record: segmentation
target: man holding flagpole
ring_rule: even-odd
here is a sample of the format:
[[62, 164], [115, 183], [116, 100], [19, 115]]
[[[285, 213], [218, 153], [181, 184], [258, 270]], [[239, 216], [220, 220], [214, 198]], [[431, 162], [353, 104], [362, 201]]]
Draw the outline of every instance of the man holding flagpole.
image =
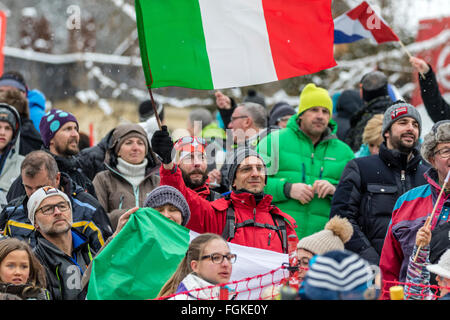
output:
[[287, 237], [295, 234], [294, 229], [296, 225], [295, 220], [272, 204], [272, 196], [264, 193], [263, 189], [266, 184], [266, 166], [261, 157], [253, 150], [249, 148], [239, 148], [236, 152], [228, 174], [231, 182], [231, 192], [227, 197], [219, 199], [213, 202], [209, 202], [201, 197], [192, 190], [185, 186], [180, 169], [172, 161], [173, 142], [165, 126], [161, 130], [156, 131], [152, 138], [152, 146], [155, 152], [161, 159], [163, 163], [160, 170], [161, 185], [170, 185], [180, 190], [188, 202], [191, 212], [191, 219], [186, 227], [200, 233], [210, 232], [222, 235], [229, 242], [287, 254]]

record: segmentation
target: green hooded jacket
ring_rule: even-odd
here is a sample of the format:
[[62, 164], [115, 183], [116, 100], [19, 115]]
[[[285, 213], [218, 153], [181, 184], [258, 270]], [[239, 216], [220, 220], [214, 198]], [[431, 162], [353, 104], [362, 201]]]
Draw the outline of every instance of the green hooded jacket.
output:
[[310, 138], [301, 131], [297, 122], [298, 114], [290, 118], [285, 129], [275, 131], [260, 141], [257, 147], [257, 151], [263, 158], [267, 166], [267, 173], [268, 177], [264, 192], [273, 196], [273, 203], [284, 212], [292, 216], [296, 221], [298, 226], [296, 230], [299, 240], [323, 229], [329, 218], [332, 197], [329, 195], [323, 199], [318, 198], [317, 194], [310, 202], [304, 205], [297, 200], [287, 197], [284, 192], [286, 183], [303, 183], [311, 185], [317, 180], [327, 180], [336, 187], [344, 168], [348, 161], [354, 158], [354, 154], [349, 146], [337, 138], [336, 134], [337, 128], [336, 122], [331, 119], [326, 132], [321, 140], [314, 146]]

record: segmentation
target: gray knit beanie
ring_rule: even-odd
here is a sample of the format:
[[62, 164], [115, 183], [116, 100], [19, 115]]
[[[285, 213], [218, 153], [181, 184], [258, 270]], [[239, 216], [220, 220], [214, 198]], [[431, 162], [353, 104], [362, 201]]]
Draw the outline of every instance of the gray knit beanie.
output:
[[180, 191], [173, 187], [168, 185], [164, 185], [156, 188], [149, 193], [144, 202], [144, 207], [148, 207], [155, 208], [163, 206], [167, 204], [173, 205], [175, 207], [180, 210], [183, 219], [181, 225], [186, 226], [190, 218], [190, 211], [189, 206], [186, 200]]
[[337, 216], [335, 216], [329, 220], [322, 231], [317, 232], [300, 240], [297, 245], [297, 249], [304, 249], [316, 254], [321, 255], [334, 250], [344, 250], [344, 244], [349, 241], [353, 234], [353, 228], [348, 219]]
[[[228, 173], [228, 180], [230, 184], [230, 189], [231, 189], [235, 178], [237, 169], [243, 160], [244, 161], [247, 157], [254, 156], [258, 158], [263, 162], [264, 166], [266, 166], [264, 161], [260, 155], [254, 150], [247, 147], [241, 147], [237, 149], [236, 149], [234, 153], [233, 161], [230, 165]], [[267, 172], [266, 174], [266, 184], [267, 182]]]
[[399, 100], [388, 108], [385, 112], [382, 125], [382, 136], [388, 130], [394, 122], [404, 117], [411, 117], [417, 121], [419, 125], [419, 137], [420, 137], [422, 125], [422, 122], [420, 114], [414, 106], [403, 101]]
[[424, 137], [423, 142], [421, 146], [421, 155], [425, 161], [429, 162], [429, 158], [433, 156], [434, 149], [439, 143], [443, 143], [450, 142], [450, 120], [442, 120], [434, 124], [430, 132]]

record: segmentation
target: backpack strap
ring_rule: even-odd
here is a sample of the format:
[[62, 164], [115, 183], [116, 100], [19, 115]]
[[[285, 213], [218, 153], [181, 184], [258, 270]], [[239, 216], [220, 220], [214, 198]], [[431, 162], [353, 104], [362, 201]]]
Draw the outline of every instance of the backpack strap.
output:
[[235, 218], [235, 211], [231, 201], [227, 209], [226, 216], [226, 221], [225, 226], [222, 233], [222, 237], [227, 241], [229, 241], [234, 238], [236, 229], [244, 227], [253, 226], [266, 229], [273, 230], [277, 233], [282, 243], [283, 252], [287, 253], [288, 244], [287, 243], [287, 233], [286, 222], [283, 217], [277, 214], [272, 213], [272, 210], [268, 212], [271, 214], [274, 224], [274, 225], [269, 224], [265, 223], [260, 223], [256, 222], [252, 219], [246, 220], [240, 223], [236, 223]]
[[232, 202], [230, 202], [226, 212], [226, 221], [225, 226], [222, 233], [222, 237], [227, 241], [228, 241], [234, 238], [236, 226], [235, 225], [235, 213], [234, 208], [232, 204]]

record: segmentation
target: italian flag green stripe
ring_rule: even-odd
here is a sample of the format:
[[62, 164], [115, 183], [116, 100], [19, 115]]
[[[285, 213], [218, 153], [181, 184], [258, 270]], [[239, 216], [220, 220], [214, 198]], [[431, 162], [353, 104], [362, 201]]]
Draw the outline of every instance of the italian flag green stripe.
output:
[[175, 86], [184, 87], [195, 87], [199, 89], [209, 89], [213, 88], [211, 73], [204, 35], [200, 9], [198, 1], [136, 1], [136, 10], [139, 40], [144, 71], [148, 86], [155, 87]]

